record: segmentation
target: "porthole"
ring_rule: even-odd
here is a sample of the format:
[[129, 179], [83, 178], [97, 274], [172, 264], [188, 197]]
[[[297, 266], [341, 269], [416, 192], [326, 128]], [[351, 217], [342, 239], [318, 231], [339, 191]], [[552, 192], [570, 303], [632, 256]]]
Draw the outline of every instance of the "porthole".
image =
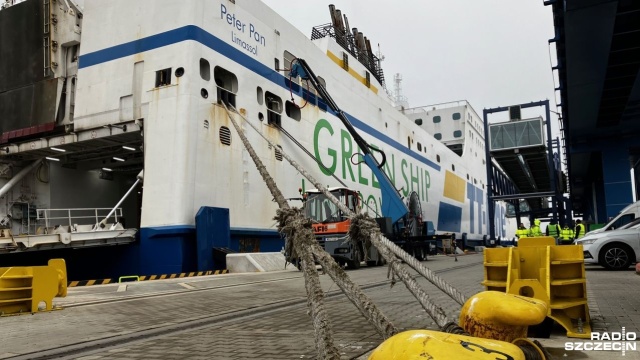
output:
[[264, 121], [264, 116], [262, 112], [259, 112], [258, 115], [258, 117], [260, 121]]
[[184, 68], [182, 67], [175, 69], [175, 76], [178, 77], [182, 77], [184, 74]]
[[211, 76], [211, 70], [209, 61], [205, 59], [201, 58], [200, 61], [200, 74], [202, 79], [208, 81], [210, 80]]
[[263, 105], [264, 101], [263, 98], [264, 96], [263, 91], [261, 87], [257, 87], [257, 101], [259, 105]]
[[207, 90], [203, 88], [202, 90], [201, 88], [201, 96], [206, 99], [208, 98], [208, 92]]

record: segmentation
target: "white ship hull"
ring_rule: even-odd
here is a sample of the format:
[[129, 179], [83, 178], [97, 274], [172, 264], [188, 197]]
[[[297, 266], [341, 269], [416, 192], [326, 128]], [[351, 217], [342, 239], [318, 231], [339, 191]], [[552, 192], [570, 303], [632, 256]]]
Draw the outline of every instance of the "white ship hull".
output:
[[[457, 238], [481, 241], [488, 233], [485, 157], [482, 120], [466, 102], [432, 109], [415, 109], [404, 113], [395, 108], [381, 84], [370, 74], [367, 87], [367, 69], [352, 56], [349, 60], [349, 71], [345, 71], [342, 61], [344, 50], [330, 37], [312, 41], [259, 1], [161, 0], [114, 1], [89, 1], [85, 2], [73, 124], [75, 133], [89, 132], [121, 124], [139, 124], [143, 132], [144, 174], [140, 219], [140, 239], [143, 251], [155, 247], [164, 253], [183, 249], [182, 245], [168, 246], [159, 239], [170, 239], [177, 244], [193, 237], [196, 214], [202, 206], [228, 209], [232, 242], [256, 238], [259, 250], [279, 250], [282, 241], [275, 232], [274, 216], [277, 207], [218, 100], [220, 83], [235, 99], [236, 107], [273, 142], [330, 187], [339, 185], [331, 175], [335, 175], [349, 187], [359, 190], [372, 215], [380, 211], [380, 192], [370, 170], [365, 165], [353, 165], [350, 159], [359, 149], [340, 121], [314, 98], [296, 114], [288, 115], [286, 102], [293, 98], [300, 107], [306, 102], [300, 85], [289, 86], [285, 71], [275, 71], [276, 58], [280, 68], [285, 68], [285, 52], [306, 60], [317, 75], [325, 79], [327, 89], [364, 139], [387, 154], [385, 171], [404, 196], [415, 190], [420, 197], [425, 220], [432, 221], [439, 233], [455, 233]], [[313, 187], [247, 125], [244, 131], [286, 197], [297, 199], [299, 188]], [[329, 171], [323, 169], [275, 127], [268, 124], [268, 102], [280, 99], [281, 126], [322, 162]], [[497, 205], [497, 235], [504, 238], [503, 205]], [[158, 83], [158, 73], [169, 68], [170, 84]], [[225, 128], [230, 130], [230, 146], [223, 143]], [[455, 143], [462, 149], [460, 156], [447, 146]], [[413, 122], [422, 117], [423, 126]], [[441, 140], [434, 138], [434, 133], [441, 133]], [[185, 73], [178, 77], [178, 68]]]

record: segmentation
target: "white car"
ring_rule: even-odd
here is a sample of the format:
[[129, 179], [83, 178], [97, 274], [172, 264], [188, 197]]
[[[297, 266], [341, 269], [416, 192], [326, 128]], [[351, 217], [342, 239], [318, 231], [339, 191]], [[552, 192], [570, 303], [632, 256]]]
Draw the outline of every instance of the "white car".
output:
[[618, 229], [591, 234], [590, 233], [574, 243], [583, 245], [584, 258], [586, 263], [596, 263], [608, 269], [615, 270], [622, 270], [627, 269], [630, 265], [640, 261], [640, 218]]

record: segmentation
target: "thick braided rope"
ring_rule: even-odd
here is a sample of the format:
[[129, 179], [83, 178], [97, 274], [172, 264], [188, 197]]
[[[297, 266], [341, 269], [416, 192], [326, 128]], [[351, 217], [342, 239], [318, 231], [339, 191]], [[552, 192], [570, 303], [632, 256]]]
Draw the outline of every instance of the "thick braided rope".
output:
[[286, 234], [288, 239], [292, 239], [293, 246], [301, 258], [309, 309], [314, 326], [316, 350], [320, 359], [340, 359], [340, 353], [334, 344], [332, 331], [327, 312], [324, 305], [324, 296], [310, 247], [304, 245], [304, 234], [299, 230], [303, 228], [301, 221], [290, 214], [293, 211], [288, 205], [283, 195], [277, 186], [239, 126], [233, 118], [226, 105], [223, 103], [225, 109], [229, 118], [254, 162], [264, 181], [281, 209], [288, 212], [280, 213], [282, 232]]

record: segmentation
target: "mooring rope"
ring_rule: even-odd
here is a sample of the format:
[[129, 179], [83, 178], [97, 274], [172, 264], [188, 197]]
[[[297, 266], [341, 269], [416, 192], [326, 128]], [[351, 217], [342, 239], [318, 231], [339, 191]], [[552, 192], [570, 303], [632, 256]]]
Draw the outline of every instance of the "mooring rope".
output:
[[[449, 285], [431, 271], [420, 264], [417, 260], [383, 236], [376, 225], [374, 229], [366, 234], [371, 236], [369, 239], [388, 263], [393, 272], [403, 281], [409, 290], [416, 298], [430, 317], [441, 327], [448, 323], [446, 315], [442, 309], [430, 299], [428, 295], [424, 292], [413, 278], [399, 262], [394, 254], [390, 249], [394, 249], [393, 247], [384, 245], [385, 243], [394, 244], [397, 255], [399, 255], [404, 261], [404, 257], [414, 259], [413, 263], [418, 265], [418, 272], [447, 294], [453, 293], [457, 293], [464, 298], [456, 289]], [[284, 151], [280, 149], [282, 156], [303, 176], [307, 179], [331, 201], [353, 220], [356, 215], [329, 192], [324, 185], [319, 182], [308, 172], [303, 168]], [[264, 139], [272, 146], [277, 146], [267, 138], [245, 117], [232, 107], [234, 111], [238, 114]], [[352, 223], [351, 229], [359, 228]]]
[[[313, 254], [324, 270], [332, 279], [336, 284], [363, 315], [376, 329], [381, 336], [386, 339], [396, 334], [398, 331], [388, 318], [378, 308], [361, 289], [360, 287], [351, 280], [343, 269], [318, 244], [313, 233], [310, 220], [305, 218], [302, 213], [298, 211], [298, 218], [305, 220], [304, 227], [298, 229], [309, 234], [303, 238], [305, 247], [312, 250]], [[291, 246], [295, 241], [287, 240], [286, 245], [288, 251], [292, 250], [295, 252], [287, 252], [295, 257], [297, 252], [297, 247]], [[281, 210], [290, 208], [286, 201], [283, 203], [278, 202]], [[282, 225], [283, 215], [278, 215], [276, 219]], [[240, 115], [249, 125], [253, 126], [240, 113]], [[225, 104], [225, 106], [228, 115], [231, 119], [231, 115]], [[280, 198], [284, 201], [284, 195]], [[310, 242], [305, 240], [310, 238]], [[273, 186], [277, 189], [277, 185]]]
[[316, 240], [311, 232], [311, 241], [305, 236], [304, 227], [304, 219], [299, 212], [295, 217], [295, 212], [288, 205], [284, 197], [239, 126], [233, 118], [224, 102], [222, 102], [229, 118], [241, 139], [243, 144], [254, 162], [263, 179], [280, 208], [279, 216], [281, 231], [288, 236], [286, 241], [291, 241], [298, 255], [302, 260], [302, 267], [310, 314], [314, 325], [316, 350], [320, 359], [340, 359], [340, 353], [334, 344], [332, 332], [327, 312], [324, 305], [324, 296], [309, 243]]
[[[412, 268], [459, 304], [462, 305], [466, 302], [467, 298], [454, 287], [441, 278], [431, 270], [422, 265], [417, 259], [403, 250], [394, 243], [382, 235], [380, 245], [388, 247], [397, 256]], [[303, 168], [285, 152], [279, 148], [280, 152], [287, 161], [319, 190], [323, 192], [332, 203], [340, 208], [340, 210], [350, 218], [356, 215], [329, 192], [324, 185], [319, 182], [308, 172]], [[233, 106], [230, 107], [266, 141], [273, 147], [278, 146], [270, 140], [254, 125], [244, 116], [237, 111]], [[374, 244], [375, 247], [379, 249], [379, 245]]]

